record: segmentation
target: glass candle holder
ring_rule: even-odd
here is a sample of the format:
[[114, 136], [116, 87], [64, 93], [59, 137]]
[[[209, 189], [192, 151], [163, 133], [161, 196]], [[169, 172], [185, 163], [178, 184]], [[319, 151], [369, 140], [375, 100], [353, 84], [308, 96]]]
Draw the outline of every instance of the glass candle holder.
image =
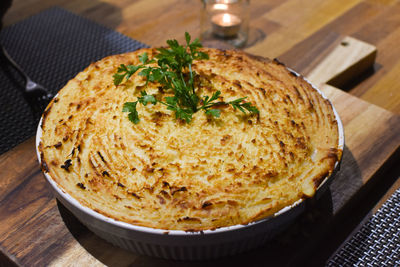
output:
[[243, 47], [246, 43], [248, 38], [248, 18], [249, 0], [203, 0], [203, 8], [201, 16], [201, 35], [200, 37], [203, 43], [214, 42], [224, 42], [237, 48]]

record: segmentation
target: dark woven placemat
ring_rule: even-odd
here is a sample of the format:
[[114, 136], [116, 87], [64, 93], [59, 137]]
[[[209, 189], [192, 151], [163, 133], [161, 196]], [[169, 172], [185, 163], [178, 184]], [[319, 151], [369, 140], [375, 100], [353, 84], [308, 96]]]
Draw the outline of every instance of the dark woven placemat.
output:
[[373, 217], [368, 220], [338, 251], [328, 262], [327, 266], [400, 266], [400, 222], [399, 218], [400, 212], [400, 189], [398, 189], [384, 204]]
[[[0, 34], [0, 41], [8, 52], [32, 79], [55, 93], [64, 86], [66, 82], [91, 63], [106, 56], [135, 50], [146, 45], [98, 24], [60, 8], [56, 7], [44, 11], [23, 21], [3, 29]], [[30, 109], [21, 92], [23, 81], [1, 55], [0, 60], [0, 155], [35, 134], [38, 121], [32, 114]]]

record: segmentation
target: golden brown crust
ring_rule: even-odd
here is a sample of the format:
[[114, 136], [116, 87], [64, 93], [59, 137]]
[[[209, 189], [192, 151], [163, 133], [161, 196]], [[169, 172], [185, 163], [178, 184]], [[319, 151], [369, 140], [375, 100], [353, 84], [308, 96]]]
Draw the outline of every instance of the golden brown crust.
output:
[[[224, 51], [212, 49], [204, 49], [210, 56], [210, 60], [194, 62], [193, 69], [201, 75], [199, 86], [200, 95], [210, 95], [216, 90], [221, 90], [225, 101], [247, 96], [260, 111], [259, 116], [245, 116], [229, 106], [222, 107], [221, 118], [215, 119], [208, 117], [202, 112], [195, 113], [190, 124], [180, 123], [174, 120], [173, 114], [161, 105], [138, 106], [141, 122], [136, 125], [129, 121], [126, 113], [121, 113], [124, 102], [135, 101], [139, 92], [144, 89], [145, 82], [142, 77], [135, 75], [127, 82], [117, 86], [113, 85], [112, 76], [120, 64], [139, 64], [138, 55], [147, 52], [150, 56], [157, 52], [153, 49], [143, 49], [138, 51], [121, 55], [111, 56], [92, 64], [68, 83], [62, 90], [46, 111], [42, 125], [43, 133], [40, 150], [42, 155], [42, 168], [67, 192], [83, 204], [104, 215], [133, 224], [169, 230], [177, 229], [197, 231], [238, 224], [245, 224], [268, 216], [304, 197], [313, 196], [317, 188], [324, 178], [332, 173], [335, 163], [341, 158], [341, 152], [338, 148], [338, 127], [330, 102], [325, 99], [301, 77], [293, 74], [279, 62], [257, 57], [238, 51]], [[157, 85], [149, 84], [145, 91], [162, 97]]]

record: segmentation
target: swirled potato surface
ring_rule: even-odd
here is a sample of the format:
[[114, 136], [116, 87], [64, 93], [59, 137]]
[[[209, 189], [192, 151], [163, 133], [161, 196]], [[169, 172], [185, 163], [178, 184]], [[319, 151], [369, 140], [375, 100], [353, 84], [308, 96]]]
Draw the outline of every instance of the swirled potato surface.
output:
[[249, 55], [238, 51], [226, 51], [204, 48], [211, 58], [195, 62], [192, 67], [199, 75], [196, 84], [200, 96], [209, 95], [220, 89], [224, 102], [244, 97], [259, 109], [259, 115], [246, 115], [230, 106], [221, 106], [221, 118], [211, 118], [202, 111], [195, 113], [191, 122], [187, 123], [175, 119], [174, 113], [161, 104], [137, 105], [141, 123], [133, 124], [122, 110], [123, 103], [136, 101], [142, 89], [160, 99], [168, 95], [158, 84], [146, 83], [144, 78], [136, 74], [118, 86], [113, 85], [113, 76], [120, 64], [140, 64], [138, 56], [146, 51], [151, 58], [157, 51], [153, 49], [143, 49], [126, 54], [110, 56], [92, 64], [67, 83], [48, 107], [43, 116], [40, 150], [43, 171], [48, 173], [59, 186], [82, 204], [106, 216], [132, 224], [160, 229], [197, 231], [239, 224], [246, 224], [271, 215], [302, 198], [312, 197], [322, 180], [331, 174], [335, 164], [341, 157], [341, 152], [338, 148], [338, 126], [331, 104], [300, 76], [295, 75], [279, 62]]

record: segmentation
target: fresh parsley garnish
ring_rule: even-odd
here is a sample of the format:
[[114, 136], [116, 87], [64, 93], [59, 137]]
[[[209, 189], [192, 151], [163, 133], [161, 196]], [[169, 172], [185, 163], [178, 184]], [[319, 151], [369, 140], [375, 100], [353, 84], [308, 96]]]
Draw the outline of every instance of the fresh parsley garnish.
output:
[[[167, 96], [162, 100], [158, 100], [152, 95], [148, 95], [146, 91], [142, 91], [136, 102], [126, 102], [123, 107], [123, 112], [129, 112], [128, 115], [129, 120], [136, 124], [140, 121], [137, 109], [137, 104], [139, 103], [145, 106], [150, 103], [154, 105], [158, 103], [165, 105], [167, 109], [174, 112], [176, 119], [180, 119], [189, 123], [192, 119], [192, 115], [199, 110], [204, 110], [206, 114], [216, 118], [220, 117], [221, 110], [215, 107], [226, 105], [231, 105], [235, 110], [237, 109], [246, 114], [246, 112], [254, 114], [259, 113], [259, 110], [249, 102], [244, 102], [246, 97], [240, 98], [229, 102], [219, 101], [221, 91], [214, 92], [211, 96], [198, 97], [194, 83], [195, 79], [198, 75], [192, 68], [193, 60], [205, 60], [209, 58], [208, 54], [198, 50], [203, 47], [197, 38], [191, 43], [191, 36], [187, 32], [185, 33], [186, 45], [179, 45], [178, 40], [167, 40], [168, 48], [157, 48], [158, 53], [150, 60], [147, 53], [139, 55], [140, 65], [127, 65], [121, 64], [118, 68], [117, 72], [113, 76], [115, 85], [121, 84], [124, 80], [126, 81], [139, 70], [141, 71], [137, 74], [146, 78], [146, 85], [150, 82], [160, 83], [164, 91], [172, 92], [174, 96]], [[158, 63], [155, 67], [153, 63]]]

